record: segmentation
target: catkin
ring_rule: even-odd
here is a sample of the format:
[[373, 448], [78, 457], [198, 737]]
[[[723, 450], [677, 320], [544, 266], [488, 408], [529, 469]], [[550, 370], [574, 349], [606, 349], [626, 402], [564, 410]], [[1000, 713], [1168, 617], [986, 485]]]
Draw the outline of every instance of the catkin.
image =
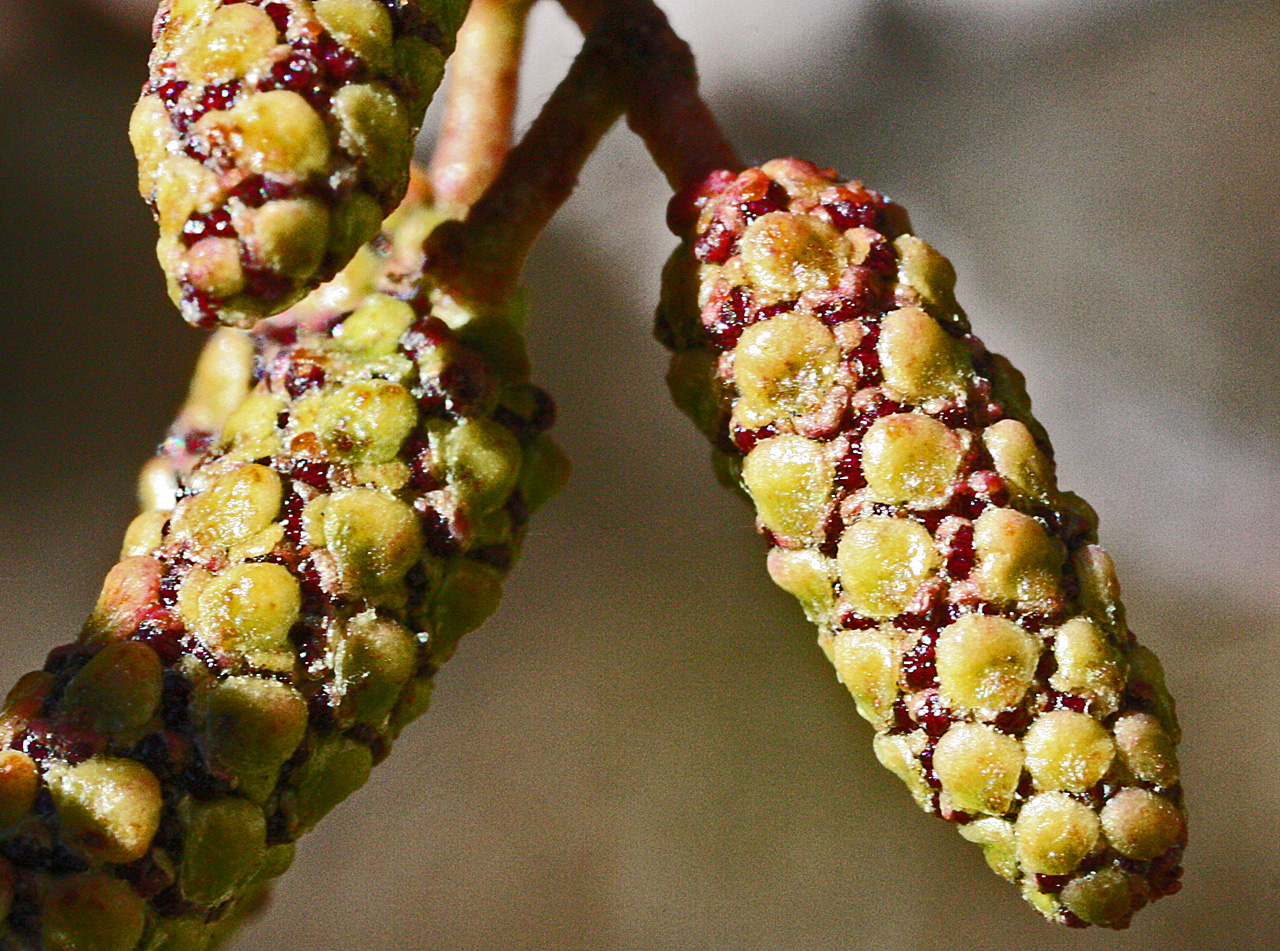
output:
[[874, 754], [907, 785], [920, 808], [957, 824], [961, 836], [982, 845], [988, 864], [1046, 917], [1063, 925], [1123, 927], [1145, 903], [1178, 890], [1186, 827], [1176, 751], [1180, 731], [1159, 662], [1128, 630], [1111, 559], [1097, 544], [1096, 517], [1084, 500], [1057, 488], [1049, 438], [1033, 417], [1020, 373], [976, 339], [954, 295], [955, 272], [944, 257], [915, 235], [902, 209], [862, 185], [792, 158], [735, 174], [719, 172], [675, 200], [671, 217], [683, 242], [668, 265], [656, 333], [673, 352], [669, 381], [675, 400], [712, 441], [720, 477], [752, 498], [774, 582], [798, 598], [819, 632], [819, 642], [875, 732]]
[[545, 432], [552, 420], [551, 400], [530, 382], [522, 341], [508, 312], [481, 312], [441, 301], [420, 266], [422, 238], [440, 218], [421, 208], [404, 211], [328, 293], [251, 333], [224, 329], [211, 340], [180, 418], [141, 480], [146, 510], [129, 526], [121, 554], [81, 635], [17, 683], [0, 719], [0, 947], [54, 951], [184, 951], [204, 949], [261, 899], [268, 882], [289, 867], [298, 837], [362, 784], [403, 727], [427, 707], [434, 672], [496, 606], [529, 517], [563, 482], [566, 463]]
[[139, 189], [160, 224], [157, 252], [171, 295], [186, 320], [199, 325], [224, 324], [245, 327], [290, 305], [343, 268], [405, 195], [415, 137], [466, 9], [466, 0], [164, 0], [156, 16], [150, 74], [130, 122], [130, 138], [139, 163]]

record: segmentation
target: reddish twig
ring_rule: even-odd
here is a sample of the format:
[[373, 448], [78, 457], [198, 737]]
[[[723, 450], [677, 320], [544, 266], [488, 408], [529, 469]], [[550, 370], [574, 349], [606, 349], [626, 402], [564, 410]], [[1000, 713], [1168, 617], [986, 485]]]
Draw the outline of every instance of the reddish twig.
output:
[[623, 16], [630, 26], [627, 31], [636, 68], [635, 82], [626, 85], [628, 124], [645, 143], [658, 167], [662, 170], [673, 190], [679, 191], [704, 179], [710, 172], [722, 169], [740, 171], [744, 165], [700, 94], [694, 57], [688, 45], [675, 33], [663, 12], [650, 0], [560, 0], [564, 9], [586, 33], [605, 16]]
[[625, 110], [672, 186], [678, 190], [695, 183], [714, 170], [741, 168], [741, 163], [698, 94], [696, 72], [689, 48], [675, 35], [661, 11], [648, 0], [615, 0], [603, 3], [583, 1], [571, 8], [588, 30], [582, 51], [519, 144], [512, 150], [492, 186], [477, 200], [465, 222], [436, 230], [429, 247], [433, 270], [450, 292], [477, 302], [500, 300], [511, 292], [531, 245], [572, 191], [583, 166], [606, 131]]
[[628, 71], [625, 52], [616, 35], [620, 24], [610, 17], [589, 34], [581, 51], [518, 145], [510, 151], [494, 182], [474, 204], [465, 221], [443, 225], [434, 232], [427, 247], [433, 273], [451, 293], [477, 302], [502, 300], [511, 293], [532, 243], [572, 192], [581, 169], [602, 137], [623, 112], [620, 69]]
[[437, 205], [464, 210], [474, 203], [493, 180], [509, 150], [512, 137], [512, 123], [518, 91], [518, 77], [528, 11], [534, 0], [472, 0], [468, 15], [458, 35], [456, 50], [451, 60], [445, 108], [440, 135], [428, 173]]

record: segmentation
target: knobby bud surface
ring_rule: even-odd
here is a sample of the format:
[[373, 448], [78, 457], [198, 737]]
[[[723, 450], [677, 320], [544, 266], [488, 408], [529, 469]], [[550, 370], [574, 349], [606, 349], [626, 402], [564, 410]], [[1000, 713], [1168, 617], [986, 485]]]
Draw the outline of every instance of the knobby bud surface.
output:
[[405, 725], [427, 708], [434, 672], [496, 606], [531, 512], [561, 486], [566, 462], [545, 433], [554, 413], [548, 396], [530, 384], [522, 340], [510, 312], [477, 312], [448, 299], [422, 271], [422, 240], [440, 218], [422, 207], [397, 213], [393, 229], [364, 249], [342, 278], [288, 315], [254, 331], [222, 330], [210, 341], [180, 418], [141, 480], [144, 503], [79, 639], [57, 650], [10, 692], [0, 722], [0, 947], [57, 951], [185, 951], [207, 947], [261, 901], [269, 882], [289, 867], [297, 838], [361, 785]]
[[671, 219], [683, 242], [668, 265], [656, 333], [674, 351], [668, 383], [678, 404], [714, 443], [714, 459], [721, 478], [753, 499], [759, 529], [769, 542], [768, 571], [775, 582], [800, 600], [838, 674], [875, 730], [874, 754], [903, 781], [921, 808], [956, 824], [962, 836], [981, 845], [989, 865], [1047, 918], [1065, 925], [1123, 927], [1143, 904], [1178, 890], [1186, 824], [1176, 751], [1180, 731], [1158, 659], [1136, 642], [1127, 625], [1111, 560], [1097, 544], [1095, 514], [1082, 499], [1057, 487], [1050, 440], [1033, 417], [1021, 374], [975, 338], [954, 295], [955, 274], [948, 260], [914, 234], [902, 209], [861, 185], [802, 161], [787, 158], [739, 174], [717, 173], [673, 201]]
[[202, 325], [221, 323], [245, 327], [288, 306], [342, 269], [404, 196], [415, 137], [466, 9], [466, 0], [163, 0], [156, 17], [149, 78], [130, 122], [130, 136], [139, 164], [139, 188], [160, 224], [157, 252], [171, 295], [188, 321]]

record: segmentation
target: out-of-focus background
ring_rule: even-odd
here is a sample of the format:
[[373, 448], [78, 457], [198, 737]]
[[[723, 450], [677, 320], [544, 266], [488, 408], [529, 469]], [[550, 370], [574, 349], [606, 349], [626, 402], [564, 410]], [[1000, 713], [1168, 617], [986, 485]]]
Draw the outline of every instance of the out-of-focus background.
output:
[[[649, 333], [660, 265], [674, 241], [663, 231], [664, 186], [633, 138], [615, 131], [529, 265], [532, 347], [540, 381], [560, 399], [559, 436], [577, 464], [569, 490], [537, 518], [498, 615], [467, 641], [439, 679], [435, 703], [360, 792], [304, 841], [269, 913], [246, 929], [231, 947], [339, 951], [775, 951], [1275, 948], [1280, 942], [1280, 346], [1280, 162], [1280, 7], [1276, 3], [1064, 0], [664, 0], [672, 19], [700, 55], [706, 92], [749, 159], [799, 153], [863, 179], [906, 204], [920, 233], [954, 258], [976, 331], [1020, 366], [1057, 448], [1061, 483], [1093, 501], [1122, 576], [1132, 627], [1163, 657], [1186, 730], [1181, 753], [1193, 827], [1184, 892], [1143, 912], [1127, 935], [1047, 927], [948, 825], [924, 816], [870, 754], [870, 732], [833, 676], [797, 607], [770, 585], [746, 507], [714, 485], [700, 438], [668, 403], [663, 355]], [[124, 129], [145, 71], [147, 0], [0, 0], [0, 687], [76, 634], [132, 512], [132, 479], [173, 413], [200, 339], [166, 301]], [[574, 55], [577, 35], [552, 4], [535, 7], [523, 114], [527, 119]]]

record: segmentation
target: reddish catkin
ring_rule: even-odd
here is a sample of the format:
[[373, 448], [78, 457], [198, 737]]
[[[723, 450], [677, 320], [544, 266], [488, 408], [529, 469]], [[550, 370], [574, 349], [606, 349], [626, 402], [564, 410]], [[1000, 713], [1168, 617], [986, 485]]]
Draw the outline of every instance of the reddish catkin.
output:
[[149, 77], [130, 122], [130, 136], [139, 164], [139, 188], [160, 224], [157, 252], [172, 297], [187, 320], [198, 325], [225, 324], [246, 327], [289, 306], [343, 267], [405, 195], [414, 140], [467, 6], [466, 0], [163, 0], [156, 17]]
[[669, 382], [677, 402], [713, 442], [718, 472], [753, 499], [773, 581], [797, 597], [819, 631], [819, 642], [875, 732], [874, 754], [907, 785], [920, 807], [956, 824], [961, 835], [981, 845], [989, 864], [1047, 918], [1067, 925], [1123, 928], [1142, 905], [1178, 890], [1186, 828], [1177, 757], [1178, 725], [1158, 659], [1129, 633], [1111, 560], [1097, 544], [1095, 515], [1083, 500], [1057, 488], [1049, 438], [1033, 417], [1020, 373], [975, 338], [953, 292], [955, 277], [950, 262], [914, 234], [903, 210], [876, 193], [802, 160], [784, 159], [736, 174], [718, 172], [674, 201], [671, 218], [683, 242], [667, 267], [657, 333], [673, 352]]
[[427, 207], [402, 211], [336, 282], [287, 316], [251, 331], [221, 329], [208, 346], [180, 417], [141, 480], [145, 511], [129, 525], [123, 549], [78, 640], [52, 651], [43, 669], [22, 677], [0, 715], [0, 948], [47, 951], [202, 951], [260, 902], [271, 880], [289, 868], [297, 838], [363, 783], [405, 725], [426, 709], [435, 671], [496, 606], [529, 515], [563, 484], [566, 463], [545, 432], [553, 418], [550, 399], [530, 383], [523, 344], [509, 310], [476, 309], [442, 298], [423, 266], [422, 239], [442, 219]]

